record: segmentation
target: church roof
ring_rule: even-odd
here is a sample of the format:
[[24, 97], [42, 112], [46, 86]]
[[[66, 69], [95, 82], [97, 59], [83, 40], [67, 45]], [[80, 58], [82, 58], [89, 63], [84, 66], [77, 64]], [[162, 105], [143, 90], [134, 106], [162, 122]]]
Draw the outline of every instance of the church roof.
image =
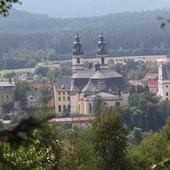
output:
[[62, 79], [61, 79], [57, 82], [55, 86], [57, 91], [69, 91], [70, 90], [71, 82], [71, 78], [64, 78]]
[[170, 80], [170, 63], [166, 64], [163, 64], [162, 67], [162, 76], [163, 80]]
[[[101, 99], [106, 101], [107, 100], [112, 100], [120, 98], [119, 97], [119, 96], [107, 93], [103, 92], [101, 92], [97, 94], [98, 95], [102, 97], [103, 98]], [[90, 100], [94, 100], [95, 96], [96, 98], [96, 94], [93, 95], [90, 95], [86, 97], [85, 98], [85, 99]]]
[[87, 70], [82, 70], [80, 71], [74, 75], [73, 76], [72, 78], [88, 78], [97, 79], [102, 78], [106, 79], [104, 78], [118, 77], [122, 77], [120, 74], [113, 70], [108, 70], [110, 69], [106, 70], [99, 70], [95, 71], [95, 69], [85, 69]]

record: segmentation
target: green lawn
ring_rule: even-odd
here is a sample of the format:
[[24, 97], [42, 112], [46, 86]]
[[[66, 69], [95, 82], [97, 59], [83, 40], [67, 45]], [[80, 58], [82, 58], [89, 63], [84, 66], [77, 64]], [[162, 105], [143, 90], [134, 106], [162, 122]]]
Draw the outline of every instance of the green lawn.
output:
[[5, 80], [4, 79], [3, 75], [6, 73], [9, 73], [13, 71], [16, 73], [19, 72], [32, 72], [33, 73], [35, 69], [36, 68], [24, 68], [22, 69], [14, 69], [4, 70], [0, 70], [0, 79], [3, 80], [1, 79]]

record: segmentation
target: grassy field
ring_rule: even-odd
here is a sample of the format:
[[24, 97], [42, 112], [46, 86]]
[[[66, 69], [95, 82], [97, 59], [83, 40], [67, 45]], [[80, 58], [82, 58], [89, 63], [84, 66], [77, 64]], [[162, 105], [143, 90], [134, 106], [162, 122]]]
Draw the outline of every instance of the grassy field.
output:
[[137, 58], [138, 59], [146, 58], [148, 62], [149, 61], [156, 61], [156, 59], [165, 59], [166, 57], [166, 55], [149, 55], [147, 56], [129, 56], [117, 57], [113, 57], [109, 58], [115, 60], [113, 61], [126, 59], [128, 58], [133, 59]]
[[0, 78], [2, 79], [4, 74], [9, 73], [13, 71], [16, 73], [21, 72], [34, 72], [35, 68], [24, 68], [22, 69], [14, 69], [4, 70], [0, 70]]

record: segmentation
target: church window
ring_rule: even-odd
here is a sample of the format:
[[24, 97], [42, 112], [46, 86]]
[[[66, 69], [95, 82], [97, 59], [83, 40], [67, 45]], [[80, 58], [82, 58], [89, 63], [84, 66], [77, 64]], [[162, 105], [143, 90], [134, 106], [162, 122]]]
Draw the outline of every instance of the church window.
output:
[[104, 57], [102, 57], [101, 59], [101, 63], [103, 66], [104, 62]]
[[77, 58], [77, 64], [80, 64], [80, 58]]
[[61, 101], [61, 98], [59, 96], [58, 101]]
[[58, 106], [58, 111], [61, 112], [61, 105]]
[[67, 108], [65, 107], [67, 106], [63, 105], [63, 111]]
[[68, 105], [68, 110], [70, 110], [70, 105]]
[[70, 97], [68, 95], [67, 100], [70, 101]]
[[89, 107], [89, 113], [93, 112], [92, 111], [92, 106], [90, 102]]
[[168, 92], [166, 92], [166, 96], [168, 96]]

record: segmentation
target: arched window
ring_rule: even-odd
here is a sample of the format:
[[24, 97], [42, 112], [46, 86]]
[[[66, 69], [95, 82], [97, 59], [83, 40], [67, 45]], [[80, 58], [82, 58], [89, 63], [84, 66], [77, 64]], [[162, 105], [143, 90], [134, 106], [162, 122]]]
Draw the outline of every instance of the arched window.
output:
[[70, 105], [68, 105], [68, 110], [70, 110]]
[[92, 111], [92, 106], [90, 102], [89, 104], [89, 113], [93, 112]]
[[65, 107], [67, 106], [63, 105], [63, 111], [67, 108]]
[[61, 112], [61, 105], [58, 106], [58, 111]]
[[77, 58], [77, 64], [80, 64], [80, 58]]
[[101, 63], [103, 66], [104, 62], [104, 57], [102, 57], [101, 59]]

